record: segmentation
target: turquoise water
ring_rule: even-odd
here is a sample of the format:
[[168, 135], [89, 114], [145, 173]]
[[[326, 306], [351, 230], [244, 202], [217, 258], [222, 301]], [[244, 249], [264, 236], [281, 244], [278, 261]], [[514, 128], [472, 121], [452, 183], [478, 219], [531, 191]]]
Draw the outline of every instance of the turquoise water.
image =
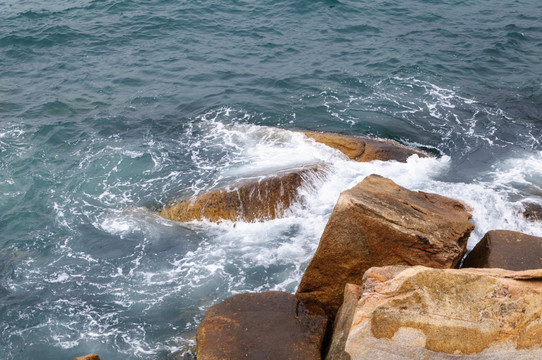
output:
[[[105, 359], [192, 359], [195, 327], [208, 307], [227, 296], [244, 291], [283, 290], [293, 292], [314, 250], [339, 193], [376, 172], [410, 188], [436, 192], [463, 200], [472, 208], [476, 230], [468, 244], [471, 248], [487, 230], [498, 228], [516, 230], [542, 236], [542, 225], [525, 221], [520, 214], [523, 201], [542, 202], [542, 3], [536, 0], [512, 1], [429, 0], [383, 1], [214, 1], [182, 2], [170, 0], [19, 1], [7, 0], [0, 4], [0, 352], [8, 359], [66, 359], [94, 351]], [[173, 223], [156, 217], [151, 209], [179, 196], [190, 196], [240, 178], [321, 161], [329, 165], [326, 175], [301, 191], [304, 201], [293, 207], [285, 218], [256, 224]], [[412, 159], [406, 164], [353, 164], [334, 152], [287, 130], [316, 130], [389, 138], [422, 147], [440, 156], [436, 159]]]

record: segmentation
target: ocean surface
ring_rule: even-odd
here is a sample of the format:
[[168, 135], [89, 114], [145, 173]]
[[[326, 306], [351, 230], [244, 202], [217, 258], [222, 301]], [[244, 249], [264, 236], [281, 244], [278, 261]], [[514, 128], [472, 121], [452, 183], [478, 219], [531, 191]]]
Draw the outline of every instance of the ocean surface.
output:
[[[539, 0], [407, 0], [399, 1], [309, 0], [254, 1], [94, 0], [0, 1], [0, 353], [3, 359], [67, 359], [93, 351], [105, 359], [194, 359], [195, 328], [208, 307], [233, 294], [250, 291], [280, 290], [294, 292], [341, 191], [348, 189], [372, 173], [381, 174], [410, 189], [434, 192], [459, 199], [471, 206], [475, 229], [468, 244], [471, 249], [489, 229], [509, 229], [542, 236], [542, 224], [526, 221], [521, 214], [524, 202], [542, 203], [542, 4]], [[243, 178], [314, 163], [327, 163], [327, 173], [301, 190], [301, 199], [283, 218], [259, 223], [176, 223], [157, 217], [152, 210], [180, 196], [191, 196]], [[391, 139], [420, 147], [438, 156], [431, 159], [412, 158], [406, 163], [355, 163], [291, 130], [326, 131]]]

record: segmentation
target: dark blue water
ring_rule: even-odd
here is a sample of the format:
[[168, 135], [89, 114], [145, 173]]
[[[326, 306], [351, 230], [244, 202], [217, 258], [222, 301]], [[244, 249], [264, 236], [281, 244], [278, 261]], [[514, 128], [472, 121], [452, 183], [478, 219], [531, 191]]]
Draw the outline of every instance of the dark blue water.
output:
[[[274, 289], [293, 292], [315, 248], [338, 194], [371, 173], [380, 173], [409, 188], [431, 191], [461, 199], [473, 208], [473, 222], [478, 227], [469, 242], [471, 248], [488, 229], [505, 228], [542, 236], [542, 225], [525, 221], [520, 214], [523, 202], [542, 202], [542, 4], [537, 0], [290, 1], [206, 1], [190, 2], [167, 0], [9, 1], [0, 2], [0, 351], [5, 359], [65, 359], [95, 351], [105, 359], [192, 359], [195, 327], [208, 307], [233, 293]], [[156, 216], [151, 210], [177, 197], [196, 194], [236, 179], [320, 161], [328, 164], [328, 173], [303, 190], [304, 202], [295, 206], [285, 218], [256, 224], [171, 223]], [[390, 138], [423, 147], [441, 157], [437, 159], [413, 159], [406, 164], [352, 164], [336, 153], [289, 131], [297, 128]]]

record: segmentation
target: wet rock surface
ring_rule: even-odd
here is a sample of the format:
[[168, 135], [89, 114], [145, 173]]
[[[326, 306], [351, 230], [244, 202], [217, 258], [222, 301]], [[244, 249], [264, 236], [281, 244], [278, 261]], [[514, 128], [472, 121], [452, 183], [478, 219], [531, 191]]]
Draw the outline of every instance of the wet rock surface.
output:
[[528, 203], [524, 204], [524, 209], [523, 213], [524, 217], [532, 221], [542, 221], [542, 206], [541, 204], [533, 203]]
[[71, 359], [74, 360], [100, 360], [100, 357], [96, 354], [88, 354], [86, 355], [81, 356]]
[[302, 133], [318, 142], [338, 150], [342, 152], [351, 159], [360, 162], [367, 162], [375, 160], [389, 161], [393, 160], [401, 162], [405, 162], [411, 156], [415, 154], [421, 157], [429, 157], [427, 153], [415, 148], [406, 146], [392, 140], [386, 140], [336, 134], [334, 133], [326, 133], [303, 131]]
[[298, 191], [300, 187], [308, 182], [322, 170], [323, 165], [316, 165], [297, 169], [280, 171], [274, 174], [239, 181], [227, 187], [203, 194], [193, 199], [188, 199], [164, 208], [158, 211], [158, 215], [171, 220], [185, 222], [204, 219], [214, 222], [219, 222], [223, 220], [253, 222], [273, 219], [282, 216], [287, 209], [298, 199]]

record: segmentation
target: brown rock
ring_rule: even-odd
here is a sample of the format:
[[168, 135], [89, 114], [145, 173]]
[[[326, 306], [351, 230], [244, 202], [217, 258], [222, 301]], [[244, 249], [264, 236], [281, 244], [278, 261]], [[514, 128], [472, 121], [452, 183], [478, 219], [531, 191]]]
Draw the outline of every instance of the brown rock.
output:
[[420, 150], [400, 144], [392, 140], [373, 139], [369, 138], [336, 134], [334, 133], [321, 133], [317, 132], [303, 131], [303, 134], [315, 140], [315, 141], [336, 149], [342, 152], [351, 159], [361, 162], [367, 162], [375, 160], [379, 160], [386, 161], [393, 160], [401, 162], [405, 162], [412, 155], [416, 154], [421, 157], [428, 157], [428, 154]]
[[342, 193], [324, 230], [319, 246], [302, 279], [296, 295], [313, 311], [317, 312], [319, 307], [332, 318], [341, 304], [345, 283], [361, 284], [363, 274], [369, 267], [399, 264], [412, 265], [423, 265], [440, 268], [450, 268], [456, 266], [465, 252], [467, 240], [474, 227], [468, 220], [470, 216], [462, 203], [436, 194], [410, 191], [381, 176], [370, 175], [353, 188]]
[[294, 295], [282, 292], [268, 292], [235, 295], [212, 307], [206, 312], [204, 320], [197, 326], [197, 360], [242, 359], [272, 359], [276, 360], [291, 359], [307, 360], [314, 359], [321, 359], [321, 345], [327, 321], [325, 317], [309, 314], [301, 303]]
[[96, 354], [88, 354], [86, 355], [81, 356], [71, 359], [74, 360], [100, 360], [100, 357]]
[[542, 359], [542, 270], [515, 272], [499, 269], [436, 269], [419, 266], [411, 267], [391, 266], [369, 269], [364, 276], [364, 287], [347, 287], [346, 299], [360, 293], [356, 306], [349, 305], [341, 310], [336, 322], [336, 332], [342, 339], [334, 339], [326, 360], [344, 359], [390, 359]]
[[524, 217], [532, 221], [542, 221], [542, 205], [534, 203], [528, 203], [524, 204], [524, 209], [525, 209], [523, 213]]
[[519, 270], [538, 269], [542, 268], [542, 237], [538, 237], [525, 234], [518, 232], [502, 230], [492, 230], [487, 233], [466, 257], [462, 266], [464, 268], [499, 268], [518, 271]]
[[333, 328], [331, 342], [326, 358], [338, 360], [351, 360], [350, 356], [345, 351], [346, 341], [349, 335], [353, 319], [358, 302], [363, 292], [361, 286], [353, 284], [346, 284], [344, 292], [344, 300], [337, 314]]
[[255, 222], [280, 217], [298, 198], [298, 190], [301, 185], [311, 180], [321, 170], [319, 165], [310, 167], [278, 172], [277, 174], [242, 180], [230, 186], [203, 194], [194, 199], [186, 200], [158, 211], [158, 215], [171, 220], [186, 222], [206, 219], [213, 222], [219, 222], [223, 220]]

